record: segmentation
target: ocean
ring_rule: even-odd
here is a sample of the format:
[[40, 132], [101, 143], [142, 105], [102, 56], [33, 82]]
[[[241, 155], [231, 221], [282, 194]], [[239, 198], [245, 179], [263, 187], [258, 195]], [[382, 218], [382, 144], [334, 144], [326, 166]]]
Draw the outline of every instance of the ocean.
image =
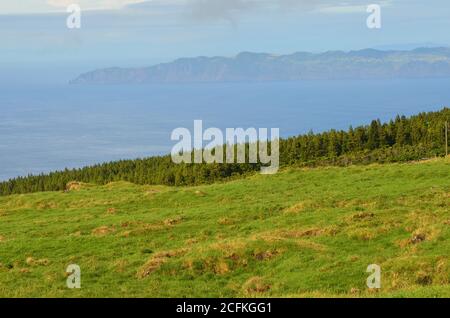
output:
[[193, 130], [193, 120], [201, 119], [205, 128], [279, 128], [282, 138], [305, 133], [311, 130], [318, 132], [330, 129], [346, 129], [351, 125], [369, 124], [372, 119], [390, 120], [398, 114], [411, 115], [419, 112], [439, 110], [450, 104], [450, 79], [398, 79], [394, 80], [322, 81], [258, 83], [234, 83], [92, 86], [81, 86], [47, 82], [38, 83], [34, 81], [27, 84], [23, 81], [0, 81], [0, 180], [31, 174], [38, 174], [66, 168], [74, 168], [114, 160], [139, 158], [169, 153], [175, 142], [170, 139], [172, 130], [181, 126]]

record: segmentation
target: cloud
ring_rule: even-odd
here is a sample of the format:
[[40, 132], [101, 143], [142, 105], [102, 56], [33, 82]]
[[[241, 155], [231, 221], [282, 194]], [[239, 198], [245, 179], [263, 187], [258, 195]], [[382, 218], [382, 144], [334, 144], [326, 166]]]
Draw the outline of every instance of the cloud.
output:
[[[368, 4], [370, 3], [366, 0], [348, 0], [344, 1], [340, 0], [185, 0], [185, 4], [191, 17], [198, 20], [227, 20], [235, 21], [239, 16], [252, 11], [263, 11], [265, 10], [290, 12], [294, 10], [298, 12], [346, 13], [365, 12]], [[378, 0], [380, 6], [388, 5], [394, 0]]]
[[48, 0], [47, 3], [48, 5], [56, 7], [66, 7], [70, 5], [70, 4], [74, 2], [70, 0]]
[[120, 9], [129, 5], [133, 4], [147, 2], [144, 0], [75, 0], [47, 0], [47, 5], [58, 8], [67, 8], [70, 4], [76, 3], [80, 5], [83, 10], [103, 10]]
[[[83, 10], [108, 10], [133, 8], [146, 13], [164, 10], [167, 12], [181, 11], [192, 19], [203, 21], [220, 20], [235, 21], [242, 16], [254, 12], [266, 13], [283, 12], [302, 12], [343, 13], [350, 13], [365, 7], [371, 2], [368, 0], [38, 0], [0, 1], [0, 13], [40, 13], [47, 12], [64, 11], [70, 4], [75, 3], [79, 4]], [[401, 2], [407, 0], [377, 0], [376, 2], [382, 5], [394, 2]]]
[[[323, 13], [340, 14], [344, 14], [357, 13], [366, 12], [367, 8], [370, 3], [366, 1], [352, 1], [354, 2], [336, 5], [332, 5], [324, 6], [318, 10]], [[392, 0], [378, 0], [376, 3], [382, 7], [387, 7], [392, 5]]]
[[236, 15], [246, 11], [258, 9], [261, 5], [258, 1], [250, 0], [228, 0], [224, 1], [220, 0], [193, 0], [188, 2], [188, 8], [192, 17], [192, 18], [200, 20], [219, 20], [217, 19], [233, 20], [236, 16]]

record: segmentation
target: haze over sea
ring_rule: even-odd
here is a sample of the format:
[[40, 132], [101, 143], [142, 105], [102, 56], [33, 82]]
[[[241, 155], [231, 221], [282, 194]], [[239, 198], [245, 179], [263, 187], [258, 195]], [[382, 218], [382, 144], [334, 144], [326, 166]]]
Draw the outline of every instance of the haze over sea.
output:
[[255, 83], [175, 84], [155, 85], [80, 86], [45, 81], [9, 81], [4, 78], [0, 80], [0, 180], [31, 174], [35, 174], [68, 168], [80, 167], [113, 160], [138, 158], [169, 153], [175, 142], [170, 140], [171, 131], [178, 127], [192, 128], [194, 119], [202, 119], [205, 129], [209, 127], [228, 128], [243, 128], [256, 127], [279, 128], [283, 137], [306, 133], [311, 130], [318, 132], [330, 129], [346, 129], [351, 125], [369, 124], [372, 119], [379, 118], [383, 121], [394, 118], [396, 114], [412, 115], [424, 111], [438, 110], [450, 104], [450, 79], [326, 81]]

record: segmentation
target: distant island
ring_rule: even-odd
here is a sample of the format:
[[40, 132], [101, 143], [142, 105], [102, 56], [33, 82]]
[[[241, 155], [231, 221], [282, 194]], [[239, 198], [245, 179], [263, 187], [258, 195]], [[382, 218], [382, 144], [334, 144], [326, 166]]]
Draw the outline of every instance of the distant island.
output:
[[443, 77], [450, 77], [450, 48], [440, 47], [438, 48], [419, 48], [408, 51], [388, 51], [369, 49], [348, 52], [338, 51], [331, 51], [317, 54], [305, 52], [299, 52], [288, 55], [276, 55], [272, 54], [243, 52], [234, 57], [207, 57], [181, 58], [169, 63], [160, 64], [148, 67], [136, 68], [120, 68], [116, 67], [96, 70], [82, 74], [69, 83], [74, 84], [129, 84], [152, 83], [227, 82], [246, 81], [253, 82], [276, 81], [358, 79], [420, 78]]

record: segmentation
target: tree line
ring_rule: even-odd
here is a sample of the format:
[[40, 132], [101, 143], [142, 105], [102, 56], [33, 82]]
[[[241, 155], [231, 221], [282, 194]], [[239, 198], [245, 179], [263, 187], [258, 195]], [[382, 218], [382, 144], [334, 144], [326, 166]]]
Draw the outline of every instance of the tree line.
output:
[[[370, 124], [346, 130], [331, 130], [320, 133], [310, 133], [280, 140], [280, 167], [295, 166], [308, 166], [341, 165], [399, 162], [445, 155], [445, 122], [450, 120], [450, 108], [445, 108], [437, 112], [422, 113], [409, 117], [401, 116], [384, 123], [379, 120], [373, 120]], [[0, 195], [19, 194], [46, 191], [61, 191], [66, 189], [68, 183], [74, 181], [101, 185], [117, 181], [126, 181], [138, 184], [181, 186], [204, 184], [235, 178], [261, 170], [260, 164], [176, 164], [172, 162], [171, 155], [140, 159], [115, 161], [77, 169], [67, 169], [46, 174], [19, 177], [0, 183]]]

